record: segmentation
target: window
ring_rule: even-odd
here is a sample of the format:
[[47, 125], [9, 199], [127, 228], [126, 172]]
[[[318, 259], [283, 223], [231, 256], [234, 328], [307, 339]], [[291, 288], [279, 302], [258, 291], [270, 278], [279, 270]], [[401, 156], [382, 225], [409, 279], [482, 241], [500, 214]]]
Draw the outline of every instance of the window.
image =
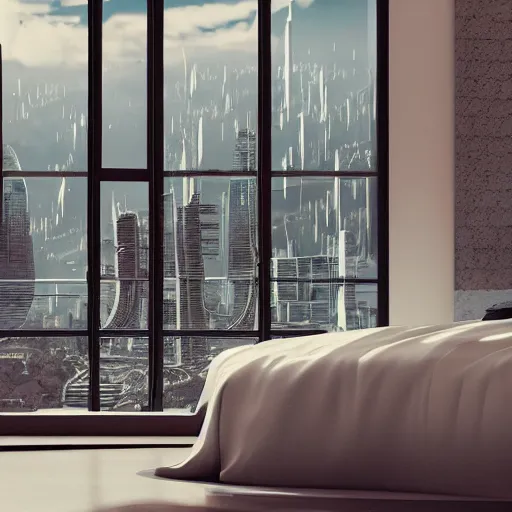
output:
[[[36, 2], [13, 0], [0, 7], [2, 55], [2, 171], [0, 249], [0, 410], [3, 426], [16, 418], [33, 428], [58, 414], [61, 426], [73, 415], [90, 411], [112, 411], [147, 421], [146, 412], [174, 414], [181, 433], [198, 426], [191, 421], [211, 358], [226, 349], [269, 339], [387, 325], [387, 0], [212, 0], [201, 3], [175, 0]], [[104, 431], [109, 415], [101, 415], [88, 433]], [[122, 421], [111, 427], [123, 430]], [[161, 415], [152, 415], [153, 426]]]

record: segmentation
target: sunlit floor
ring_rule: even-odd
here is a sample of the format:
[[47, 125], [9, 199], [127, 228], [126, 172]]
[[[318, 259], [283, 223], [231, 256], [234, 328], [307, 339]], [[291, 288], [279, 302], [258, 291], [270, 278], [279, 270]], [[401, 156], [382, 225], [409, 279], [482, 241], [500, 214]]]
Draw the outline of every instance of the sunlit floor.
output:
[[[118, 511], [121, 505], [138, 504], [147, 504], [131, 510], [153, 512], [219, 511], [224, 510], [250, 512], [278, 510], [295, 511], [387, 512], [465, 512], [510, 511], [510, 505], [453, 501], [432, 497], [427, 501], [418, 501], [418, 497], [402, 495], [385, 495], [381, 493], [284, 491], [271, 491], [159, 479], [152, 477], [152, 468], [178, 463], [190, 453], [191, 448], [163, 448], [157, 449], [139, 448], [135, 449], [95, 449], [44, 451], [0, 452], [0, 510], [8, 512], [82, 512], [109, 509]], [[148, 504], [157, 502], [166, 503], [161, 508], [151, 508]]]
[[143, 477], [137, 474], [142, 470], [175, 463], [185, 459], [191, 448], [172, 448], [170, 449], [144, 449], [14, 452], [0, 453], [0, 509], [11, 512], [27, 512], [38, 511], [67, 512], [90, 511], [98, 508], [126, 503], [154, 501], [167, 501], [178, 494], [183, 495], [184, 503], [191, 503], [201, 497], [193, 493], [186, 487], [176, 489], [171, 482]]

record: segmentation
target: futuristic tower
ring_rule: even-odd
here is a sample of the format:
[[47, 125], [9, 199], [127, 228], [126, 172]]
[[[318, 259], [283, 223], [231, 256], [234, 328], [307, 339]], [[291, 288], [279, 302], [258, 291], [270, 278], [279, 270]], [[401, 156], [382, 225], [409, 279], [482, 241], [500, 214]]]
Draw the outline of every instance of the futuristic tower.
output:
[[142, 314], [141, 307], [144, 294], [144, 281], [140, 280], [140, 231], [138, 214], [132, 212], [124, 212], [118, 218], [115, 226], [116, 262], [115, 268], [116, 286], [114, 303], [105, 327], [114, 328], [131, 328], [136, 329], [141, 328], [141, 318]]
[[[236, 179], [230, 180], [229, 191], [229, 247], [228, 280], [232, 283], [234, 299], [233, 317], [229, 328], [236, 329], [250, 330], [255, 328], [255, 320], [257, 299], [256, 288], [257, 249], [256, 210], [256, 189], [254, 179]], [[239, 131], [233, 158], [233, 170], [239, 170], [256, 171], [256, 136], [253, 131], [245, 129]]]
[[[34, 254], [30, 226], [30, 217], [28, 207], [27, 187], [24, 178], [12, 177], [4, 180], [0, 229], [0, 327], [7, 330], [21, 328], [26, 320], [34, 298], [35, 277]], [[16, 154], [11, 146], [3, 145], [3, 170], [22, 171]]]

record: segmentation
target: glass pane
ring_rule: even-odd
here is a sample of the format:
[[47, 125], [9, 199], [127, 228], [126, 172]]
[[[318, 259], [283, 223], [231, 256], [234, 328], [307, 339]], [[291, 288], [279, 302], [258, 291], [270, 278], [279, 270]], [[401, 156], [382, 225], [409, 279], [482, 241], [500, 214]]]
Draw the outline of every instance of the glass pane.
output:
[[148, 305], [148, 266], [149, 244], [148, 213], [148, 183], [102, 182], [101, 187], [101, 280], [100, 319], [102, 328], [117, 329], [147, 329]]
[[0, 4], [0, 40], [3, 56], [3, 141], [15, 149], [25, 171], [87, 171], [87, 67], [88, 59], [87, 0], [83, 0], [79, 6], [68, 7], [58, 2], [11, 2], [3, 0]]
[[170, 170], [206, 170], [211, 169], [245, 171], [256, 171], [256, 138], [258, 91], [258, 74], [257, 7], [256, 2], [213, 1], [209, 2], [194, 2], [194, 6], [184, 7], [174, 0], [165, 0], [165, 7], [165, 150], [165, 169]]
[[168, 412], [177, 412], [186, 413], [194, 411], [202, 391], [210, 362], [216, 356], [225, 350], [245, 345], [251, 345], [258, 342], [258, 338], [203, 338], [183, 336], [179, 337], [164, 337], [164, 409]]
[[318, 329], [330, 331], [343, 331], [377, 327], [377, 285], [371, 284], [344, 284], [305, 282], [290, 282], [282, 283], [278, 281], [273, 283], [272, 290], [272, 329], [297, 329], [297, 336], [300, 336], [300, 329]]
[[148, 354], [148, 338], [117, 337], [115, 338], [101, 338], [100, 343], [100, 402], [102, 410], [125, 411], [137, 411], [147, 410], [148, 404], [148, 373], [149, 369]]
[[198, 178], [174, 178], [165, 180], [164, 213], [164, 329], [222, 329], [251, 330], [257, 328], [257, 234], [256, 179], [252, 179]]
[[317, 0], [313, 2], [291, 2], [272, 0], [272, 30], [276, 43], [272, 48], [273, 88], [272, 169], [277, 170], [337, 170], [364, 171], [375, 170], [376, 142], [376, 0]]
[[[21, 328], [34, 330], [39, 329], [87, 329], [87, 282], [67, 282], [63, 279], [57, 282], [36, 283], [34, 287], [34, 294], [31, 307]], [[21, 284], [16, 283], [13, 290], [0, 297], [2, 313], [12, 312], [11, 318], [15, 317], [19, 307], [17, 300], [24, 296], [19, 289]], [[6, 308], [4, 302], [6, 298], [11, 302]], [[9, 283], [4, 281], [2, 285], [7, 288]], [[13, 326], [10, 328], [18, 328]]]
[[87, 407], [88, 385], [88, 369], [87, 338], [4, 338], [0, 345], [0, 412], [30, 412], [47, 409], [60, 410], [64, 413], [70, 413], [74, 407]]
[[350, 278], [373, 279], [377, 277], [377, 178], [342, 179], [338, 178], [273, 178], [272, 203], [273, 278], [289, 278], [326, 279], [344, 277]]
[[103, 0], [103, 124], [103, 166], [109, 168], [147, 168], [147, 18], [147, 4], [145, 0], [134, 2], [113, 2]]
[[86, 220], [86, 180], [82, 178], [31, 178], [14, 177], [4, 179], [3, 204], [3, 219], [0, 228], [0, 329], [86, 328], [87, 319], [87, 297], [86, 268], [87, 263]]

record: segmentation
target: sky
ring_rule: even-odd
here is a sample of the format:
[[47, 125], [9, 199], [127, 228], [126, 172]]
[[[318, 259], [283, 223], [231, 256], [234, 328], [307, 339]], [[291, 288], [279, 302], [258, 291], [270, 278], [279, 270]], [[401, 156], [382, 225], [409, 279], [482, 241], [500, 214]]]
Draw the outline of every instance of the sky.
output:
[[[87, 65], [87, 0], [0, 0], [0, 41], [3, 47], [3, 58], [8, 61], [16, 61], [28, 67], [43, 67], [64, 66], [68, 68]], [[188, 53], [218, 50], [256, 53], [257, 49], [257, 0], [165, 0], [165, 40], [166, 58], [181, 60], [183, 47]], [[105, 64], [143, 59], [146, 51], [146, 31], [145, 0], [104, 0], [104, 58]], [[272, 0], [272, 11], [277, 12], [287, 8], [289, 0]], [[308, 9], [315, 0], [294, 0], [299, 9]]]

